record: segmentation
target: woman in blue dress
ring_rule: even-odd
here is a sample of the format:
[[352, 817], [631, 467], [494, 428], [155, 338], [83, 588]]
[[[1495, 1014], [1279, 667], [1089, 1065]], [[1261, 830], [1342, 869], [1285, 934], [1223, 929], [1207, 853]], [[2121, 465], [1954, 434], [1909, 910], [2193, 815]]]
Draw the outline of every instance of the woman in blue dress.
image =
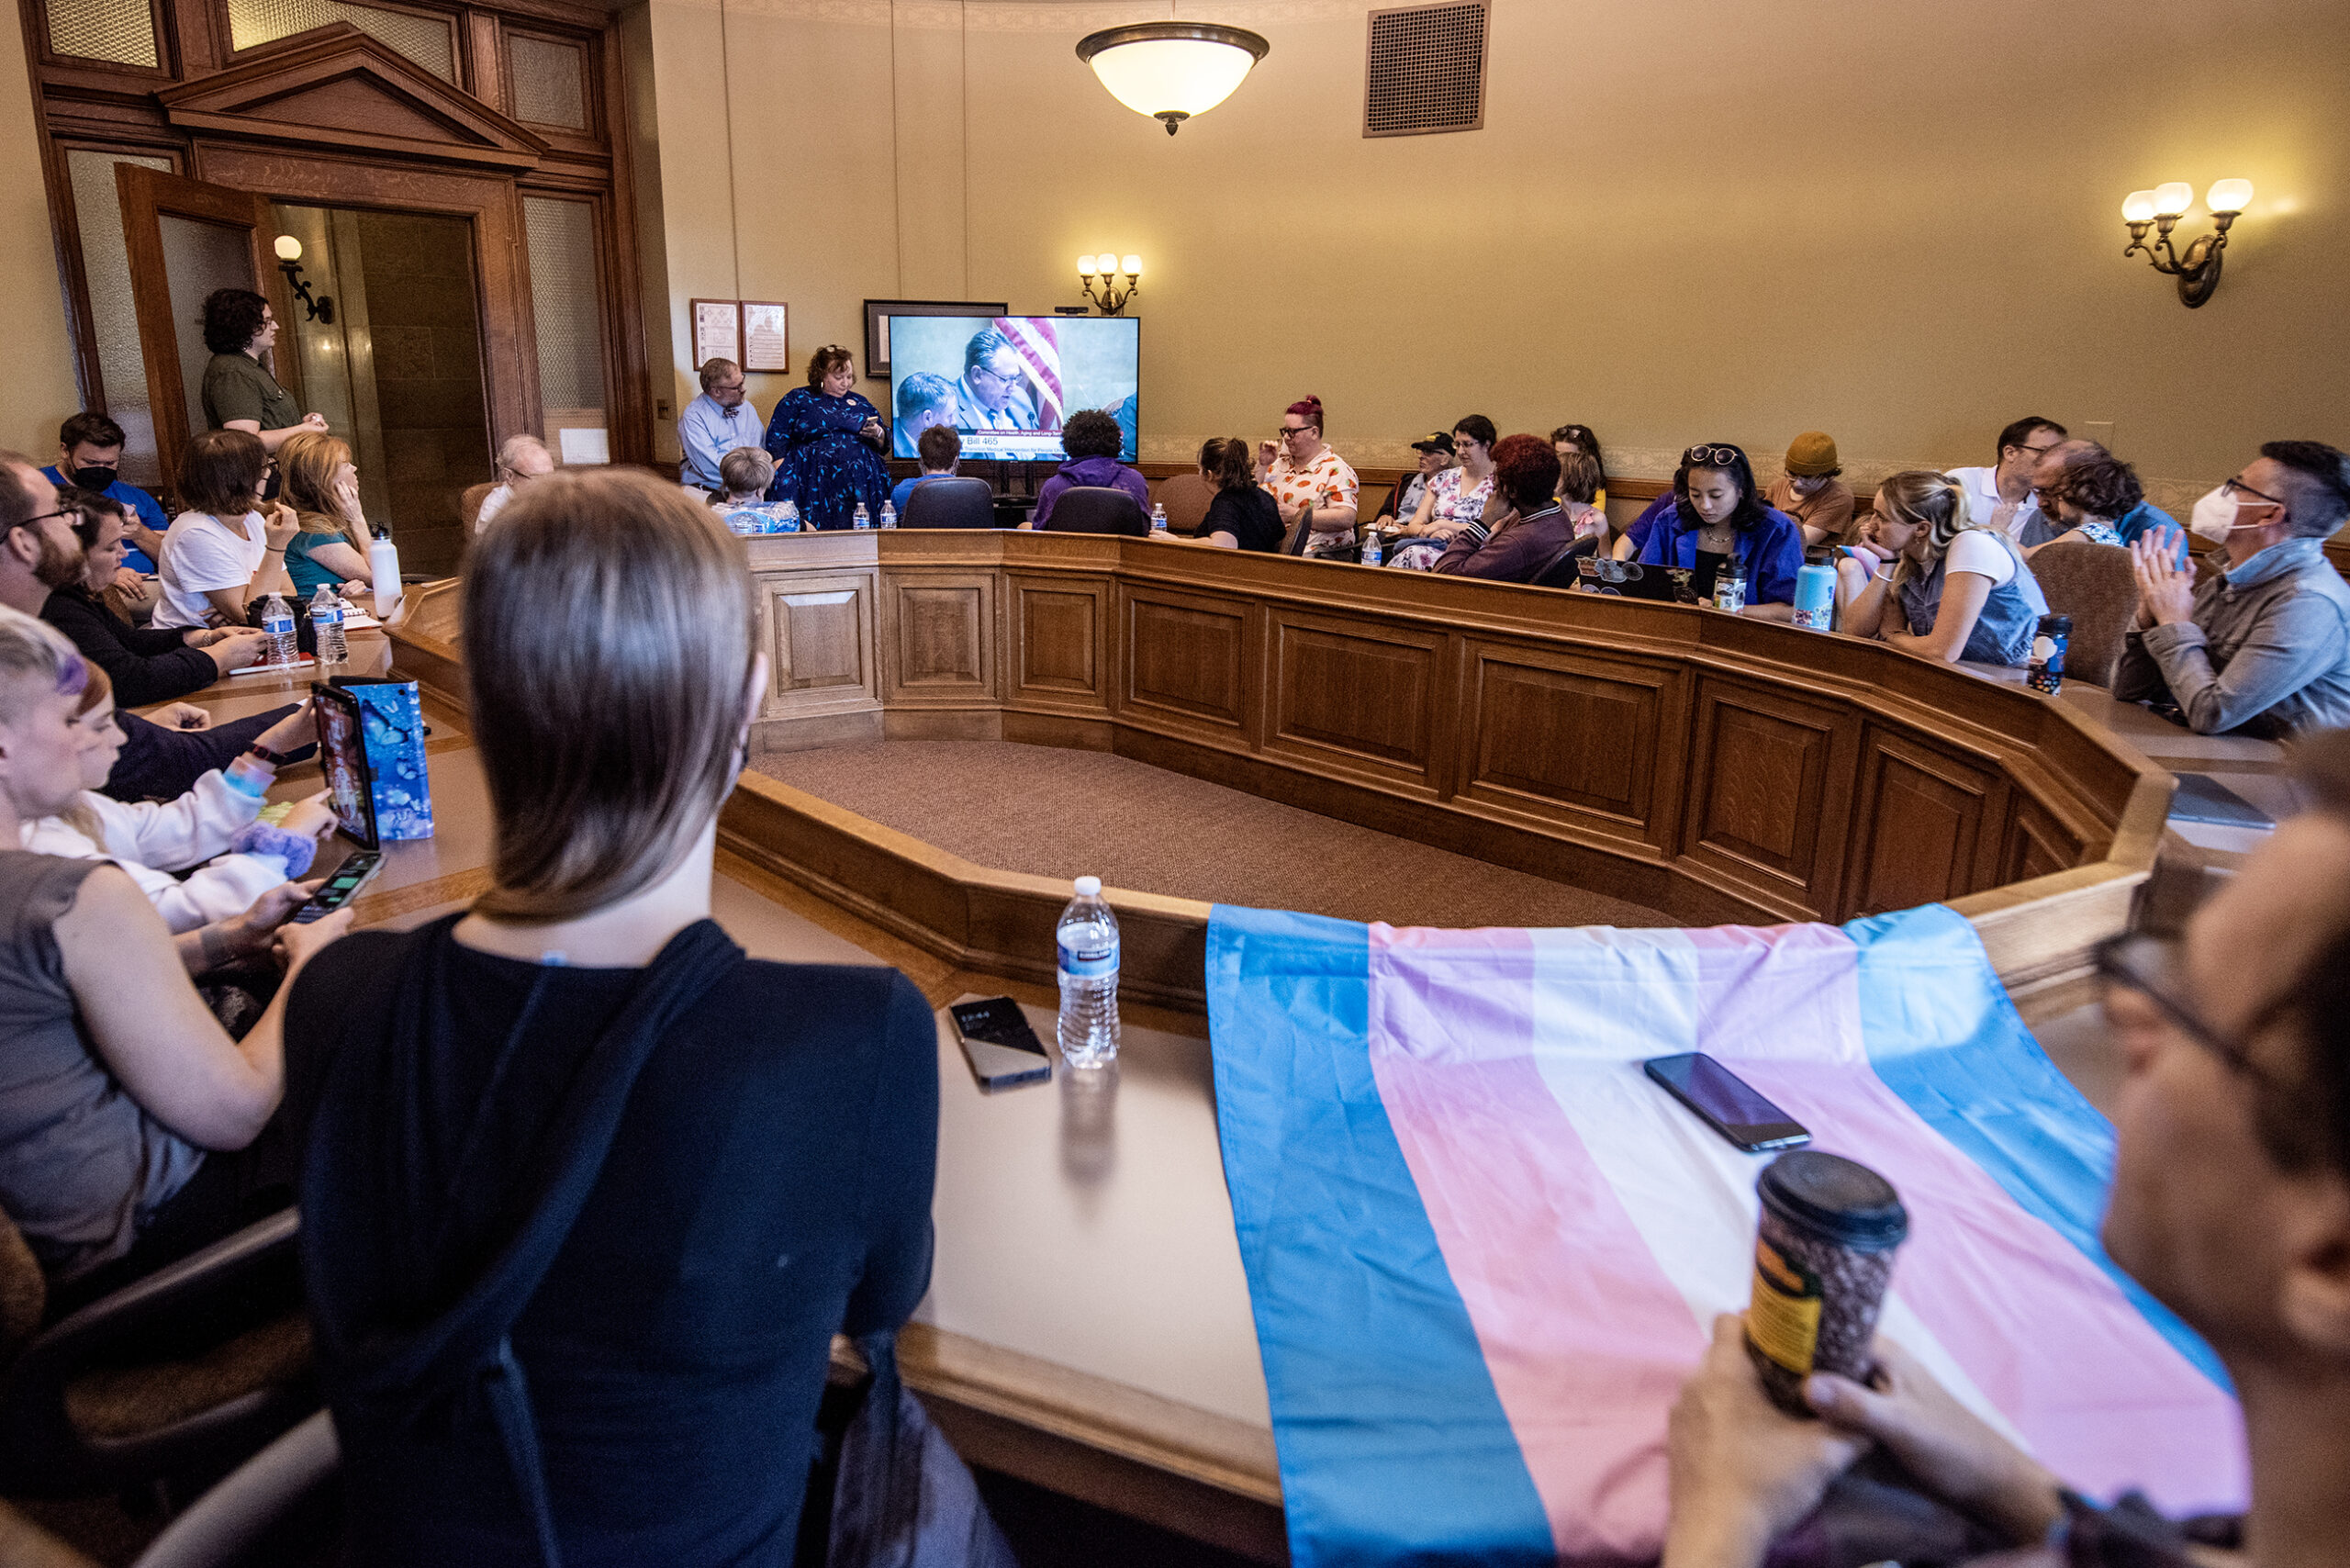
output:
[[806, 528], [832, 530], [850, 528], [854, 509], [861, 502], [874, 520], [890, 491], [890, 478], [881, 454], [889, 437], [877, 407], [853, 389], [856, 369], [848, 349], [833, 344], [818, 350], [810, 362], [807, 386], [790, 391], [777, 406], [763, 443], [778, 464], [769, 500], [793, 502]]

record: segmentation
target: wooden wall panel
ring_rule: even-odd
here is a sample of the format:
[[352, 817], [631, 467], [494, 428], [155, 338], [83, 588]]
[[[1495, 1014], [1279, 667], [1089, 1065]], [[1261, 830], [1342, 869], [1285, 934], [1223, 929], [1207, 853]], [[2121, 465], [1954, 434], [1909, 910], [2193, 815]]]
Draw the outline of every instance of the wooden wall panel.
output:
[[1102, 713], [1108, 707], [1109, 583], [1102, 578], [1031, 577], [1014, 572], [1006, 576], [1008, 604], [1005, 659], [1010, 703]]
[[1673, 778], [1684, 752], [1684, 683], [1672, 666], [1605, 658], [1528, 644], [1499, 644], [1471, 640], [1461, 745], [1461, 796], [1517, 811], [1666, 847], [1679, 795]]
[[1206, 726], [1224, 731], [1244, 732], [1250, 720], [1248, 607], [1242, 600], [1131, 589], [1124, 598], [1125, 666], [1120, 708], [1126, 714], [1190, 730]]
[[874, 656], [875, 625], [874, 604], [877, 573], [762, 577], [765, 642], [772, 666], [770, 693], [763, 718], [786, 718], [831, 711], [845, 707], [879, 707]]
[[1325, 766], [1364, 768], [1410, 785], [1436, 789], [1442, 703], [1445, 635], [1435, 633], [1276, 611], [1270, 618], [1272, 660], [1268, 751], [1299, 755]]
[[1996, 881], [2004, 884], [2061, 871], [2080, 862], [2087, 846], [2079, 835], [2067, 828], [2042, 804], [2020, 790], [2012, 792], [2012, 802]]
[[918, 705], [964, 705], [996, 699], [996, 579], [993, 573], [908, 571], [890, 574], [883, 582], [882, 686], [886, 700]]
[[1855, 797], [1854, 823], [1844, 918], [1958, 898], [1990, 881], [1982, 862], [2005, 812], [2004, 784], [1997, 774], [1903, 732], [1872, 724], [1866, 733]]
[[1835, 907], [1841, 869], [1835, 847], [1841, 843], [1850, 805], [1849, 778], [1860, 725], [1850, 710], [1806, 700], [1747, 682], [1716, 677], [1703, 679], [1698, 688], [1686, 817], [1688, 857], [1705, 867], [1818, 916]]

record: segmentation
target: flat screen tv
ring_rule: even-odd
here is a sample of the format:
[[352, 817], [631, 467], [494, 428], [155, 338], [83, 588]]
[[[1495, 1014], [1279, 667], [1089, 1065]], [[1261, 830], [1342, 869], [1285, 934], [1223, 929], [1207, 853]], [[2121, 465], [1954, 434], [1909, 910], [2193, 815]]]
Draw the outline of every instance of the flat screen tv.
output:
[[968, 458], [1058, 461], [1063, 456], [1059, 435], [1070, 416], [1086, 409], [1109, 412], [1120, 424], [1123, 461], [1138, 458], [1139, 320], [1130, 318], [891, 316], [888, 323], [893, 422], [892, 452], [901, 458], [914, 458], [921, 431], [942, 422], [958, 431]]

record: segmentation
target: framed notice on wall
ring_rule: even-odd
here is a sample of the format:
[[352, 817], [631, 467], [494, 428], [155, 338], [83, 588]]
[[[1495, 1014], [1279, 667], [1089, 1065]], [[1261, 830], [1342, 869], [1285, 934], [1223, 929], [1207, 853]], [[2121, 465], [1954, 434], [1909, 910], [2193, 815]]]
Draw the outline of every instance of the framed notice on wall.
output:
[[788, 334], [788, 307], [782, 302], [740, 301], [743, 347], [740, 364], [749, 372], [789, 373], [792, 368], [789, 359]]
[[693, 348], [692, 365], [697, 370], [712, 358], [724, 358], [740, 364], [743, 358], [742, 307], [740, 301], [696, 298], [689, 300]]
[[892, 316], [1002, 316], [1008, 309], [1003, 302], [956, 302], [867, 299], [864, 303], [866, 342], [865, 375], [869, 378], [888, 380], [890, 358], [888, 317]]

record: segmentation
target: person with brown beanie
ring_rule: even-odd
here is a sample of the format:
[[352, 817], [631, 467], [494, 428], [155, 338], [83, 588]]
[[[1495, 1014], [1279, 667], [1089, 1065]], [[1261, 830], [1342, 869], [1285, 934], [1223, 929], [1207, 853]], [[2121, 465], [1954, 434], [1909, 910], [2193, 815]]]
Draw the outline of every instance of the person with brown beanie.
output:
[[1841, 472], [1835, 442], [1827, 433], [1816, 431], [1800, 433], [1788, 447], [1785, 461], [1785, 475], [1765, 491], [1766, 503], [1792, 517], [1801, 530], [1806, 546], [1848, 543], [1855, 510], [1854, 493], [1838, 478]]

